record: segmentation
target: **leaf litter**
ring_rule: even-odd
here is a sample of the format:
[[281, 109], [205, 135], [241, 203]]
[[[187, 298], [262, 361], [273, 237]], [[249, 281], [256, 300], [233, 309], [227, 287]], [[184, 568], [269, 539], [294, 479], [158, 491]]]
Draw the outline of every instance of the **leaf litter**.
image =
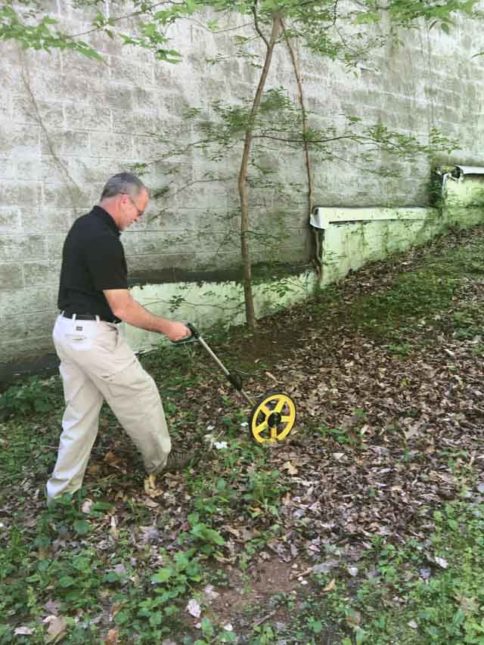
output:
[[[465, 484], [482, 494], [482, 461], [479, 457], [484, 423], [484, 378], [481, 333], [457, 334], [454, 322], [458, 313], [481, 302], [481, 319], [484, 287], [481, 275], [468, 277], [453, 293], [451, 305], [437, 314], [414, 317], [402, 330], [389, 327], [391, 336], [374, 333], [372, 326], [348, 314], [357, 300], [391, 289], [403, 269], [408, 273], [419, 269], [430, 255], [456, 249], [463, 245], [483, 245], [484, 231], [479, 228], [471, 234], [450, 236], [429, 247], [408, 252], [405, 262], [376, 263], [350, 276], [339, 287], [339, 299], [329, 307], [315, 303], [263, 320], [256, 339], [236, 330], [231, 341], [220, 341], [216, 350], [235, 364], [239, 360], [252, 367], [244, 386], [254, 397], [275, 386], [297, 401], [298, 423], [288, 441], [273, 450], [266, 450], [256, 465], [248, 461], [248, 432], [237, 395], [208, 369], [196, 348], [193, 369], [201, 373], [196, 386], [179, 386], [184, 390], [169, 418], [185, 427], [187, 418], [197, 419], [193, 427], [207, 429], [219, 440], [218, 450], [207, 448], [206, 461], [196, 468], [231, 482], [235, 499], [212, 513], [210, 525], [224, 536], [225, 544], [214, 558], [227, 569], [227, 587], [209, 587], [201, 600], [187, 598], [186, 612], [197, 619], [207, 605], [220, 621], [238, 628], [244, 624], [242, 605], [269, 597], [280, 589], [289, 594], [310, 574], [323, 574], [330, 578], [322, 591], [330, 594], [338, 584], [337, 572], [344, 569], [352, 578], [358, 576], [358, 564], [376, 535], [398, 545], [413, 537], [424, 541], [433, 526], [432, 511], [447, 500], [455, 499]], [[107, 554], [115, 552], [121, 531], [129, 528], [133, 549], [132, 566], [155, 571], [164, 563], [159, 551], [177, 552], [177, 537], [191, 528], [188, 519], [197, 495], [188, 484], [198, 471], [166, 476], [154, 497], [145, 494], [135, 467], [140, 460], [119, 434], [111, 433], [101, 440], [85, 479], [88, 487], [105, 480], [104, 493], [115, 508], [96, 521], [92, 534], [79, 536], [79, 544], [95, 544]], [[240, 559], [249, 546], [272, 530], [272, 534], [255, 549], [246, 574], [251, 579], [251, 592], [240, 602]], [[49, 599], [46, 638], [53, 643], [64, 637], [66, 622]], [[25, 504], [30, 516], [43, 504], [35, 479], [26, 478], [22, 486], [33, 495]], [[257, 492], [257, 476], [276, 471], [275, 494]], [[134, 504], [144, 508], [151, 517], [149, 524], [139, 524], [128, 509]], [[18, 508], [13, 496], [1, 508], [4, 523]], [[52, 554], [76, 543], [61, 536], [50, 546]], [[105, 615], [107, 642], [117, 642], [117, 634]], [[449, 565], [443, 556], [431, 555], [429, 561], [444, 569]], [[189, 443], [197, 440], [196, 434], [188, 432], [175, 439]], [[81, 506], [87, 517], [95, 505], [89, 498]], [[347, 616], [350, 624], [357, 625], [361, 617], [356, 613]], [[231, 447], [241, 457], [234, 463], [229, 459]], [[27, 634], [30, 627], [18, 624], [18, 634]], [[424, 580], [432, 575], [427, 567], [419, 572]]]

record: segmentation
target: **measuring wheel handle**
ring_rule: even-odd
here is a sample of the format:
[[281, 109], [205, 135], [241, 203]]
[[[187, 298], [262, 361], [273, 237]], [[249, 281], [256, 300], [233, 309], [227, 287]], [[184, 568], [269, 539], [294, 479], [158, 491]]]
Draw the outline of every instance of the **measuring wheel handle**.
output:
[[266, 394], [257, 401], [252, 410], [249, 417], [249, 426], [252, 439], [260, 445], [274, 445], [283, 442], [288, 436], [294, 427], [296, 419], [296, 407], [294, 401], [289, 395], [279, 392], [271, 392]]
[[186, 326], [191, 332], [191, 336], [195, 339], [198, 339], [200, 336], [200, 334], [196, 327], [191, 323], [187, 321]]
[[185, 326], [190, 330], [191, 334], [177, 341], [172, 341], [172, 344], [178, 346], [188, 344], [195, 342], [200, 338], [200, 334], [193, 324], [189, 323], [185, 323]]

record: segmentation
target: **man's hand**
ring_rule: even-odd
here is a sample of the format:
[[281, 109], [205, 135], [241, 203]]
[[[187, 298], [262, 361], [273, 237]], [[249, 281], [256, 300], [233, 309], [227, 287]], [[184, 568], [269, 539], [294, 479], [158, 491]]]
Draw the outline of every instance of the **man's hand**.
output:
[[191, 336], [191, 331], [182, 323], [174, 321], [170, 321], [169, 325], [163, 333], [170, 341], [175, 342], [179, 341]]

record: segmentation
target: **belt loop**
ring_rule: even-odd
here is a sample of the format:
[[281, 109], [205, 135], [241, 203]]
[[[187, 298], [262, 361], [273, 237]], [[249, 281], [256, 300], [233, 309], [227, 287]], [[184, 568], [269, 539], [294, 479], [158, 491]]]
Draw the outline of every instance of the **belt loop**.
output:
[[72, 318], [75, 322], [77, 316], [78, 315], [74, 313], [72, 316]]
[[98, 323], [100, 322], [100, 316], [98, 315], [96, 315], [95, 318]]

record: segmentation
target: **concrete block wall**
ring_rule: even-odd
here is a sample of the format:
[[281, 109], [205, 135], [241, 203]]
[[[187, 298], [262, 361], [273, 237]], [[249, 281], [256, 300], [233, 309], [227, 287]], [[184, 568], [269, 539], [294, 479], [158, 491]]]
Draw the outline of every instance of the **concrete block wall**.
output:
[[[201, 136], [183, 116], [185, 107], [199, 107], [210, 113], [210, 103], [217, 98], [230, 104], [251, 97], [259, 70], [236, 58], [232, 32], [213, 34], [191, 21], [172, 27], [173, 46], [185, 55], [177, 66], [155, 60], [148, 51], [114, 42], [101, 34], [92, 34], [90, 42], [105, 55], [102, 63], [65, 51], [21, 51], [15, 44], [0, 42], [0, 313], [0, 365], [52, 351], [50, 328], [56, 312], [56, 295], [62, 243], [70, 224], [96, 202], [106, 177], [137, 164], [148, 164], [144, 180], [154, 189], [167, 189], [160, 197], [154, 199], [144, 221], [123, 235], [131, 275], [143, 282], [180, 281], [180, 275], [202, 281], [209, 273], [215, 279], [240, 266], [236, 179], [241, 149], [240, 145], [219, 162], [208, 159], [201, 151], [188, 146]], [[481, 58], [472, 58], [480, 35], [480, 26], [460, 18], [450, 35], [424, 27], [404, 35], [402, 48], [390, 43], [349, 74], [342, 65], [299, 52], [311, 122], [314, 126], [342, 126], [344, 113], [358, 116], [366, 124], [381, 122], [425, 138], [433, 125], [460, 141], [454, 158], [461, 163], [484, 165], [484, 115], [482, 108], [484, 77]], [[315, 159], [315, 202], [328, 206], [426, 206], [431, 160], [422, 158], [407, 164], [380, 153], [372, 165], [359, 161], [362, 149], [347, 143], [335, 148], [332, 161]], [[280, 261], [296, 265], [307, 264], [309, 255], [303, 152], [274, 145], [263, 149], [264, 163], [276, 172], [283, 185], [265, 190], [254, 188], [250, 194], [254, 239], [253, 258], [255, 262]], [[279, 48], [267, 87], [285, 87], [296, 101], [297, 97], [291, 64], [285, 49]], [[86, 13], [60, 0], [51, 7], [67, 33], [80, 33], [90, 28]], [[400, 178], [385, 178], [374, 172], [397, 164], [403, 172]], [[230, 53], [219, 64], [208, 63], [221, 52]], [[186, 153], [166, 156], [170, 149]]]

